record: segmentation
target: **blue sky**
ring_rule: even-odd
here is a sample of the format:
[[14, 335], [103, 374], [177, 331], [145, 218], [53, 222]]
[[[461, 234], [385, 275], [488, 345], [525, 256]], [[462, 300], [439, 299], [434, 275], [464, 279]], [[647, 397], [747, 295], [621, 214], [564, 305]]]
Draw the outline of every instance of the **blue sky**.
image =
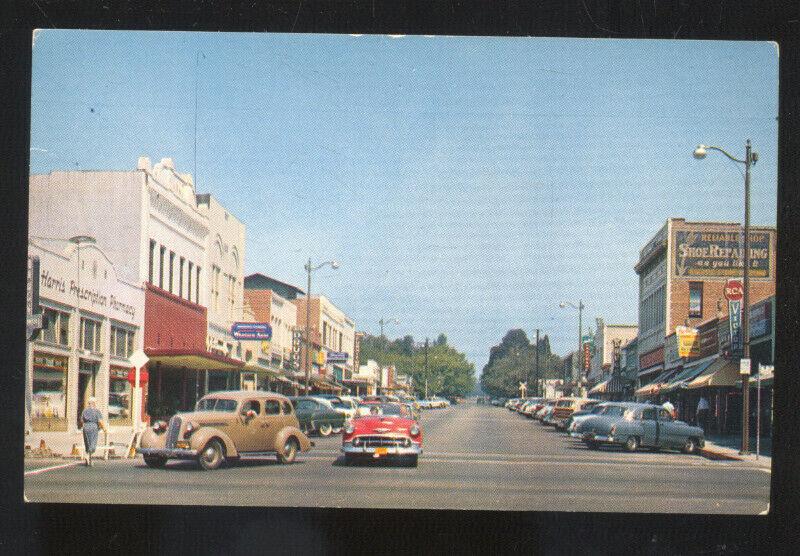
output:
[[748, 137], [761, 157], [752, 174], [752, 223], [776, 224], [778, 51], [772, 43], [507, 38], [65, 31], [39, 32], [33, 48], [31, 173], [60, 169], [133, 169], [139, 155], [174, 158], [178, 171], [194, 173], [195, 88], [197, 92], [197, 192], [210, 192], [247, 225], [246, 273], [259, 272], [305, 287], [304, 261], [340, 260], [341, 269], [316, 272], [313, 289], [328, 296], [366, 331], [377, 334], [380, 317], [396, 317], [401, 324], [386, 327], [390, 337], [412, 334], [417, 340], [443, 332], [481, 370], [490, 350], [510, 327], [549, 334], [554, 351], [564, 354], [576, 343], [577, 314], [557, 308], [560, 300], [584, 300], [586, 322], [600, 316], [613, 323], [636, 323], [638, 280], [633, 268], [642, 245], [672, 216], [695, 220], [740, 221], [743, 213], [743, 169], [717, 153], [697, 162], [690, 154], [697, 143], [720, 145], [741, 158]]

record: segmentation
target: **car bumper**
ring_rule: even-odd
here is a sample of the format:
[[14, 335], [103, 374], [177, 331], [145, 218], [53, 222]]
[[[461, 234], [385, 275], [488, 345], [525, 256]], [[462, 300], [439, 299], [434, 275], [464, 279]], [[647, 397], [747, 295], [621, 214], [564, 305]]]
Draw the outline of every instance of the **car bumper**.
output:
[[579, 435], [582, 440], [590, 442], [602, 443], [606, 443], [611, 444], [618, 442], [613, 435], [603, 435], [592, 433], [584, 433]]
[[378, 447], [353, 446], [352, 443], [347, 443], [342, 446], [341, 451], [346, 454], [357, 455], [372, 455], [377, 457], [386, 456], [403, 456], [418, 455], [422, 454], [422, 450], [421, 445], [412, 443], [411, 446], [405, 447], [399, 446], [385, 447], [387, 453], [378, 455]]
[[150, 456], [161, 457], [171, 459], [195, 459], [199, 454], [198, 450], [188, 449], [148, 448], [137, 448], [136, 453], [145, 456]]

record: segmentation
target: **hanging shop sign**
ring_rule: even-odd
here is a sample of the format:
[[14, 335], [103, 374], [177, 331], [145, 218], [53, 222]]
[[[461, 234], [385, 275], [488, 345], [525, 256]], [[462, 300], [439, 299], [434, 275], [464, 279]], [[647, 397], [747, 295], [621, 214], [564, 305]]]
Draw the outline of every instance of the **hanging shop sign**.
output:
[[741, 311], [741, 301], [729, 301], [729, 323], [730, 345], [730, 353], [735, 356], [741, 352], [742, 348], [742, 337], [741, 322], [742, 318]]
[[678, 353], [679, 357], [697, 357], [700, 353], [700, 338], [698, 329], [679, 325], [680, 326], [676, 326], [676, 334], [678, 342]]
[[327, 362], [332, 363], [345, 363], [348, 361], [349, 355], [347, 352], [327, 352]]
[[231, 328], [231, 334], [235, 340], [270, 340], [272, 336], [272, 326], [268, 323], [244, 322], [235, 322]]

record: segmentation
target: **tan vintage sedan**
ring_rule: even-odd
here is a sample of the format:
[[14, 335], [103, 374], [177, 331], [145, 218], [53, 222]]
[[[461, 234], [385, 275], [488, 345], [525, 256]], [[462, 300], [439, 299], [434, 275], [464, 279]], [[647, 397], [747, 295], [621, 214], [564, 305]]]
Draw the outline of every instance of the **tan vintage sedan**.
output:
[[276, 393], [259, 391], [222, 391], [206, 395], [198, 401], [194, 412], [178, 413], [167, 422], [158, 421], [142, 435], [141, 447], [136, 449], [149, 467], [159, 468], [164, 466], [169, 459], [195, 459], [203, 469], [210, 470], [218, 468], [224, 461], [275, 455], [280, 463], [291, 463], [299, 452], [306, 452], [314, 445], [300, 429], [292, 404], [285, 396]]

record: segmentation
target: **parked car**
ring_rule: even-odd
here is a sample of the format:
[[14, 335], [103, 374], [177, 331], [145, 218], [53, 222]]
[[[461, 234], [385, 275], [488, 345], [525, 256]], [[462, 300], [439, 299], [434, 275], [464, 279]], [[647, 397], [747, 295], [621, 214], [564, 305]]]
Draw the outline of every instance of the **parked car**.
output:
[[427, 399], [429, 403], [427, 408], [433, 409], [436, 408], [445, 408], [450, 406], [450, 402], [443, 398], [441, 398], [436, 396], [432, 396]]
[[624, 407], [614, 402], [604, 402], [596, 405], [590, 409], [584, 409], [573, 412], [567, 420], [565, 427], [567, 434], [574, 437], [578, 435], [575, 432], [579, 424], [591, 417], [597, 415], [608, 415], [610, 410], [611, 413], [617, 412], [621, 415], [624, 410]]
[[545, 400], [542, 398], [531, 398], [524, 404], [520, 408], [518, 412], [528, 418], [532, 418], [536, 407], [540, 408], [543, 404]]
[[383, 402], [372, 405], [370, 414], [349, 421], [344, 429], [341, 449], [344, 454], [345, 463], [349, 465], [360, 459], [367, 460], [386, 458], [398, 459], [413, 467], [418, 465], [418, 457], [422, 452], [422, 440], [423, 434], [419, 424], [411, 415], [406, 406], [399, 403]]
[[[344, 413], [347, 419], [352, 419], [355, 415], [358, 404], [346, 397], [342, 396], [316, 394], [314, 398], [322, 398], [329, 401], [334, 410]], [[337, 434], [341, 432], [341, 427], [333, 427], [332, 434]]]
[[289, 398], [294, 406], [301, 430], [305, 431], [309, 434], [314, 433], [319, 434], [319, 436], [326, 437], [331, 435], [335, 429], [341, 430], [347, 420], [345, 413], [336, 409], [333, 405], [330, 400], [315, 396], [301, 396]]
[[561, 430], [565, 429], [566, 421], [573, 412], [578, 411], [584, 408], [589, 409], [602, 402], [599, 400], [585, 398], [566, 397], [557, 400], [552, 413], [552, 423], [557, 429]]
[[678, 449], [690, 454], [695, 453], [705, 445], [704, 434], [701, 428], [673, 419], [669, 411], [661, 407], [650, 404], [629, 403], [624, 406], [623, 415], [618, 415], [619, 411], [611, 412], [607, 415], [598, 415], [587, 419], [576, 428], [582, 440], [591, 448], [596, 448], [602, 445], [618, 445], [633, 453], [641, 447], [657, 449]]
[[314, 445], [300, 429], [298, 420], [289, 399], [279, 394], [259, 391], [229, 391], [210, 394], [198, 400], [194, 412], [179, 413], [170, 418], [169, 422], [159, 421], [145, 431], [141, 439], [141, 446], [135, 451], [142, 455], [147, 466], [160, 469], [171, 459], [194, 459], [205, 470], [217, 469], [224, 461], [252, 457], [262, 457], [266, 454], [275, 454], [280, 463], [291, 463], [299, 452], [306, 452]]

